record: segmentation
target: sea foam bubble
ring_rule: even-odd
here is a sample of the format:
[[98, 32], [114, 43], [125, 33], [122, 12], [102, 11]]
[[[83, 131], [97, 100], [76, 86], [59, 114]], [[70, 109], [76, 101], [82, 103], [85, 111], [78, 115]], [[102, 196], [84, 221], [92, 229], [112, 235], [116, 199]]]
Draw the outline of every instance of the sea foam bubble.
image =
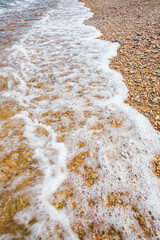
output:
[[[7, 106], [10, 112], [9, 118], [4, 117], [1, 122], [1, 127], [3, 134], [1, 145], [9, 144], [16, 153], [17, 145], [20, 152], [25, 145], [32, 151], [32, 157], [31, 168], [37, 173], [33, 181], [25, 188], [16, 191], [14, 198], [23, 194], [30, 196], [29, 205], [17, 212], [13, 217], [15, 221], [29, 229], [30, 235], [26, 235], [24, 239], [95, 239], [103, 235], [107, 239], [114, 236], [118, 239], [156, 239], [160, 233], [159, 218], [160, 184], [159, 179], [153, 172], [151, 161], [159, 154], [160, 137], [145, 117], [123, 102], [127, 97], [127, 89], [120, 74], [109, 68], [109, 60], [116, 55], [118, 44], [104, 41], [97, 39], [101, 33], [93, 27], [84, 25], [84, 20], [92, 16], [90, 10], [75, 0], [60, 0], [54, 9], [46, 13], [44, 17], [33, 25], [30, 31], [24, 35], [20, 42], [7, 50], [8, 65], [2, 69], [2, 78], [8, 78], [8, 89], [0, 94], [6, 97], [2, 103]], [[10, 185], [10, 189], [15, 190], [15, 185], [19, 186], [20, 178], [15, 176], [14, 184]], [[22, 237], [25, 233], [18, 231], [13, 234], [17, 237]], [[8, 235], [2, 235], [2, 239], [12, 239], [12, 233]], [[10, 127], [10, 131], [4, 133], [4, 127]], [[26, 168], [26, 178], [32, 173]], [[11, 102], [17, 100], [13, 109]]]

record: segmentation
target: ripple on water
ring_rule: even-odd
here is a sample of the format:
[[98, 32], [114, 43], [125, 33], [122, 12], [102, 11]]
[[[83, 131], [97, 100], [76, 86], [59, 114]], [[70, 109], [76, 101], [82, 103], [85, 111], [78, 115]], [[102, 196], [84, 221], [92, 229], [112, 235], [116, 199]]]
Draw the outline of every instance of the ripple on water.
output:
[[[127, 89], [122, 80], [122, 76], [109, 68], [109, 59], [116, 55], [118, 44], [95, 39], [101, 34], [94, 28], [83, 24], [84, 20], [92, 16], [89, 9], [85, 8], [82, 3], [72, 0], [65, 1], [61, 0], [55, 2], [54, 9], [46, 11], [42, 18], [37, 17], [30, 29], [25, 28], [27, 33], [23, 35], [22, 39], [5, 51], [5, 59], [2, 63], [0, 90], [1, 97], [0, 104], [0, 127], [1, 171], [0, 181], [2, 185], [0, 197], [1, 207], [1, 222], [0, 233], [3, 239], [88, 239], [155, 239], [159, 234], [159, 219], [158, 212], [160, 196], [159, 191], [159, 179], [157, 174], [158, 168], [159, 135], [152, 127], [146, 118], [123, 102], [127, 95]], [[36, 10], [28, 14], [28, 19], [37, 14]]]

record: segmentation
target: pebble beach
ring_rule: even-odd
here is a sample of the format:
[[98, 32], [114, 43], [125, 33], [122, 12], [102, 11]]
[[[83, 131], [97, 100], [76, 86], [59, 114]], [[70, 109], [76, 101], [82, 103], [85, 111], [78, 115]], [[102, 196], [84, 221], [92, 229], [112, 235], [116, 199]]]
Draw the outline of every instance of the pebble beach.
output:
[[159, 210], [160, 196], [160, 156], [159, 107], [159, 60], [159, 18], [159, 5], [158, 1], [102, 1], [59, 0], [0, 0], [1, 45], [0, 50], [0, 188], [0, 240], [143, 240], [160, 240], [160, 214]]
[[94, 16], [86, 22], [86, 24], [93, 25], [102, 32], [101, 39], [113, 42], [117, 42], [120, 44], [117, 56], [111, 60], [110, 67], [121, 73], [123, 76], [123, 80], [127, 86], [129, 92], [127, 101], [126, 102], [148, 118], [156, 130], [160, 131], [160, 56], [160, 1], [156, 0], [151, 1], [141, 0], [139, 1], [135, 0], [131, 1], [127, 0], [122, 1], [112, 0], [114, 1], [104, 0], [95, 1], [93, 0], [85, 0], [86, 6], [89, 7], [94, 14]]

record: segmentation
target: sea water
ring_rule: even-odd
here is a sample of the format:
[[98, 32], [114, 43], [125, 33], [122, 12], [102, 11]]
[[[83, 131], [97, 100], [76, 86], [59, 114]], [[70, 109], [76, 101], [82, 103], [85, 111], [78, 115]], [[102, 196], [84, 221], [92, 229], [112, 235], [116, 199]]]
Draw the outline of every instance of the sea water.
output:
[[109, 68], [109, 61], [116, 55], [119, 44], [96, 39], [102, 34], [92, 26], [87, 26], [82, 22], [92, 16], [90, 10], [77, 0], [31, 1], [1, 1], [1, 41], [0, 102], [0, 124], [1, 132], [0, 136], [1, 162], [1, 218], [0, 239], [52, 239], [85, 239], [126, 239], [130, 240], [141, 239], [159, 239], [160, 235], [160, 179], [155, 175], [152, 162], [156, 161], [159, 154], [160, 136], [153, 128], [148, 120], [134, 109], [123, 102], [127, 97], [127, 89], [120, 74]]

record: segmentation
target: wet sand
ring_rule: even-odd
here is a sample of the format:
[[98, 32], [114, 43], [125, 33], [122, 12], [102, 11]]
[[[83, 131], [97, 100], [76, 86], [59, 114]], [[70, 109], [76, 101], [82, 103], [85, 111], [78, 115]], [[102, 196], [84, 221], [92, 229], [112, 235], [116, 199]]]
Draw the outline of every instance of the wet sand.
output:
[[86, 22], [86, 24], [93, 25], [102, 32], [101, 39], [114, 42], [119, 42], [120, 45], [117, 56], [111, 60], [110, 67], [116, 70], [122, 74], [125, 83], [128, 89], [128, 98], [126, 102], [148, 118], [156, 130], [160, 131], [160, 53], [160, 1], [158, 0], [135, 0], [131, 1], [127, 0], [120, 1], [116, 0], [101, 0], [97, 1], [91, 0], [83, 0], [94, 14], [94, 16]]

